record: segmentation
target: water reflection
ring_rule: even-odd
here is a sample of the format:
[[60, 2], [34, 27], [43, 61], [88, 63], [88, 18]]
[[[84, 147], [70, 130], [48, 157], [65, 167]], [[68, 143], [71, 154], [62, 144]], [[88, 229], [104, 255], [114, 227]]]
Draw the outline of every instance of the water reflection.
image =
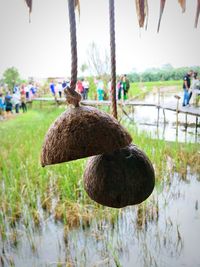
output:
[[[27, 228], [22, 223], [13, 228], [5, 221], [2, 223], [7, 226], [6, 231], [9, 238], [4, 240], [2, 236], [0, 238], [0, 266], [15, 266], [19, 267], [26, 266], [58, 266], [83, 267], [106, 266], [110, 267], [115, 266], [137, 267], [156, 266], [162, 267], [175, 266], [200, 266], [199, 247], [200, 233], [199, 229], [200, 223], [200, 212], [199, 208], [200, 198], [200, 177], [199, 173], [191, 173], [189, 168], [184, 169], [181, 174], [171, 172], [170, 159], [168, 159], [169, 170], [157, 185], [152, 195], [141, 205], [128, 207], [120, 211], [117, 216], [115, 221], [103, 220], [99, 221], [94, 219], [87, 225], [80, 225], [80, 227], [72, 230], [67, 228], [61, 223], [55, 223], [53, 216], [46, 217], [44, 212], [40, 214], [43, 219], [42, 223], [37, 230], [31, 223]], [[153, 137], [172, 141], [177, 140], [183, 142], [199, 142], [199, 134], [195, 136], [195, 128], [190, 125], [186, 130], [184, 127], [184, 115], [179, 117], [180, 125], [176, 129], [176, 115], [170, 111], [165, 114], [167, 122], [164, 124], [164, 117], [161, 111], [159, 115], [159, 121], [157, 121], [158, 113], [156, 108], [152, 107], [136, 107], [134, 114], [130, 114], [131, 118], [141, 129], [151, 133]], [[188, 116], [188, 120], [196, 119]]]
[[[188, 142], [196, 143], [200, 142], [200, 136], [199, 129], [196, 128], [196, 117], [191, 115], [187, 115], [187, 119], [188, 125], [185, 124], [186, 119], [185, 114], [179, 113], [178, 118], [178, 126], [176, 123], [177, 118], [176, 117], [176, 112], [165, 110], [165, 112], [161, 109], [159, 110], [154, 107], [144, 107], [136, 106], [133, 113], [129, 115], [130, 121], [135, 123], [139, 130], [149, 132], [153, 138], [157, 138], [168, 141]], [[169, 92], [162, 95], [160, 99], [160, 104], [165, 104], [169, 103], [176, 104], [176, 100], [173, 92]], [[141, 101], [147, 103], [151, 103], [158, 104], [158, 94], [147, 95], [147, 97]]]
[[191, 174], [187, 168], [185, 178], [177, 173], [166, 175], [165, 179], [158, 185], [149, 199], [145, 202], [137, 206], [133, 206], [122, 209], [115, 221], [104, 220], [100, 221], [92, 220], [90, 226], [81, 226], [77, 229], [71, 230], [64, 228], [63, 224], [59, 223], [55, 223], [51, 217], [47, 221], [43, 221], [40, 231], [35, 231], [27, 233], [27, 229], [18, 227], [18, 245], [14, 246], [4, 243], [1, 247], [1, 256], [5, 262], [11, 260], [17, 266], [110, 266], [136, 266], [140, 267], [147, 266], [200, 266], [199, 250], [200, 230], [199, 232], [200, 218], [199, 204], [200, 202], [200, 184], [196, 175]]

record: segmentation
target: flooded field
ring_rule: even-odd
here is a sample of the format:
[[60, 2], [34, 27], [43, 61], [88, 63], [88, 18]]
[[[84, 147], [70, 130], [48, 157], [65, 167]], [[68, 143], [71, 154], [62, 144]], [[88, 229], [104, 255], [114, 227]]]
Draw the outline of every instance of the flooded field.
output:
[[[189, 169], [184, 177], [177, 173], [166, 175], [161, 183], [157, 184], [156, 188], [150, 198], [144, 203], [138, 206], [128, 207], [119, 211], [114, 221], [104, 220], [99, 221], [94, 219], [87, 225], [82, 225], [75, 229], [66, 229], [62, 223], [55, 223], [52, 217], [45, 219], [45, 215], [41, 226], [37, 229], [30, 227], [26, 229], [22, 228], [18, 225], [15, 230], [17, 237], [17, 243], [1, 242], [1, 260], [4, 264], [2, 266], [21, 266], [131, 266], [189, 266], [200, 266], [199, 250], [200, 230], [199, 232], [200, 218], [200, 176], [196, 174], [191, 174]], [[10, 232], [10, 236], [14, 234], [12, 229], [6, 229]]]
[[[130, 114], [133, 124], [126, 118], [126, 125], [129, 131], [133, 131], [134, 142], [148, 154], [154, 164], [156, 175], [156, 186], [151, 196], [142, 204], [119, 209], [105, 208], [88, 199], [83, 189], [82, 176], [86, 161], [82, 160], [45, 168], [41, 168], [39, 161], [40, 151], [44, 136], [51, 122], [60, 114], [60, 110], [50, 108], [30, 111], [25, 115], [0, 125], [0, 134], [2, 145], [0, 159], [0, 266], [33, 267], [92, 267], [103, 266], [112, 267], [117, 266], [130, 267], [134, 266], [139, 267], [177, 267], [181, 266], [192, 267], [200, 266], [199, 248], [200, 232], [200, 156], [199, 133], [195, 134], [195, 128], [192, 124], [188, 126], [187, 131], [184, 130], [184, 125], [180, 124], [177, 135], [172, 111], [167, 118], [167, 124], [162, 123], [162, 113], [157, 124], [157, 108], [142, 107], [142, 109], [135, 108], [134, 114]], [[12, 129], [17, 129], [18, 134], [16, 139], [16, 132]], [[145, 129], [148, 135], [142, 134]], [[136, 123], [138, 129], [133, 129]], [[35, 138], [33, 144], [30, 138]], [[167, 141], [172, 141], [168, 145]]]
[[[153, 107], [148, 107], [142, 106], [144, 107], [135, 107], [134, 112], [131, 116], [132, 119], [136, 124], [140, 130], [144, 130], [151, 134], [152, 137], [168, 141], [188, 142], [196, 143], [200, 143], [200, 133], [199, 126], [196, 130], [196, 116], [191, 115], [187, 115], [187, 120], [188, 124], [186, 129], [185, 123], [186, 119], [184, 114], [179, 113], [178, 118], [179, 123], [177, 128], [176, 123], [176, 112], [165, 110], [165, 117], [162, 109], [158, 112], [157, 108]], [[163, 92], [160, 97], [160, 100], [158, 100], [158, 93], [148, 95], [142, 102], [149, 103], [155, 103], [166, 104], [176, 103], [177, 101], [174, 96], [176, 94], [182, 97], [182, 93], [174, 91], [170, 92]], [[182, 105], [181, 98], [179, 105]], [[200, 124], [200, 117], [199, 122]]]

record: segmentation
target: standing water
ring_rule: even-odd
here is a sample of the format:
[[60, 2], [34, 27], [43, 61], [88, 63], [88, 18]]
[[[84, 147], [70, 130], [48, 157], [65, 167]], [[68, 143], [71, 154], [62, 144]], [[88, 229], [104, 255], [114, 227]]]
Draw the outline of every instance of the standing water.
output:
[[[0, 209], [0, 216], [5, 221], [0, 221], [0, 266], [35, 267], [59, 266], [82, 267], [106, 266], [145, 267], [153, 266], [166, 267], [182, 266], [191, 267], [200, 266], [199, 248], [200, 232], [200, 174], [188, 166], [179, 172], [173, 170], [173, 160], [168, 156], [167, 168], [163, 173], [161, 179], [156, 181], [156, 186], [151, 196], [142, 204], [118, 210], [105, 208], [105, 214], [111, 214], [100, 219], [95, 216], [89, 218], [86, 224], [80, 216], [80, 222], [74, 227], [66, 227], [63, 223], [55, 221], [54, 210], [49, 214], [40, 207], [39, 210], [40, 223], [37, 228], [27, 217], [26, 223], [19, 221], [13, 225], [6, 222], [7, 218]], [[185, 132], [180, 124], [178, 138], [174, 129], [174, 118], [171, 119], [173, 112], [166, 116], [168, 121], [164, 128], [161, 114], [159, 123], [157, 127], [157, 112], [156, 108], [137, 107], [132, 117], [138, 124], [141, 130], [146, 129], [155, 138], [159, 137], [165, 140], [195, 142], [195, 137], [198, 146], [199, 134], [196, 138], [191, 125], [187, 130], [187, 140], [185, 140]], [[153, 99], [148, 99], [144, 101], [157, 101], [153, 95]], [[95, 209], [102, 213], [102, 209], [97, 206]], [[40, 206], [40, 198], [37, 203]], [[5, 184], [1, 183], [2, 189]]]
[[[154, 107], [145, 107], [147, 106], [139, 107], [134, 107], [134, 112], [131, 117], [134, 122], [140, 130], [149, 132], [153, 138], [171, 141], [199, 143], [200, 139], [199, 129], [200, 128], [196, 129], [196, 116], [191, 115], [187, 115], [187, 120], [188, 126], [185, 125], [186, 119], [186, 115], [182, 113], [178, 113], [178, 128], [176, 122], [176, 112], [167, 110], [163, 111], [161, 108], [158, 112], [158, 109]], [[159, 98], [157, 91], [155, 94], [150, 94], [141, 101], [143, 103], [151, 103], [156, 104], [160, 103], [160, 105], [166, 104], [169, 106], [176, 106], [177, 100], [174, 95], [180, 96], [179, 107], [181, 107], [182, 103], [182, 98], [183, 96], [181, 92], [177, 92], [176, 88], [172, 91], [162, 91]], [[193, 107], [187, 107], [188, 111]]]
[[186, 174], [182, 177], [179, 173], [167, 174], [159, 185], [158, 185], [149, 199], [141, 205], [128, 207], [120, 210], [115, 220], [92, 220], [88, 227], [82, 225], [76, 229], [66, 230], [62, 223], [55, 223], [51, 217], [44, 221], [40, 228], [36, 230], [29, 228], [29, 232], [18, 225], [18, 244], [14, 246], [12, 243], [5, 242], [1, 242], [1, 258], [5, 265], [1, 266], [13, 266], [29, 266], [124, 266], [129, 267], [157, 266], [161, 267], [176, 266], [200, 266], [199, 247], [200, 233], [199, 229], [200, 223], [200, 177], [196, 174], [191, 174], [189, 167]]

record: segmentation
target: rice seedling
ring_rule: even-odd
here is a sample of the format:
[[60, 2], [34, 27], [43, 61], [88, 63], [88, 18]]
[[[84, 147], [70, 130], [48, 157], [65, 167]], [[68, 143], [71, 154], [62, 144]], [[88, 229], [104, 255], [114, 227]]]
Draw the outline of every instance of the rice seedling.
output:
[[111, 243], [108, 244], [108, 249], [111, 253], [111, 254], [113, 257], [114, 262], [116, 267], [122, 267], [121, 262], [120, 264], [119, 258], [116, 252], [113, 248]]
[[[33, 225], [39, 227], [42, 219], [41, 213], [41, 209], [47, 213], [47, 216], [52, 215], [56, 221], [62, 221], [70, 229], [77, 227], [90, 227], [94, 218], [110, 221], [111, 223], [117, 220], [120, 213], [118, 210], [103, 207], [95, 203], [89, 199], [83, 188], [82, 175], [86, 163], [86, 159], [79, 160], [67, 163], [42, 168], [40, 164], [40, 154], [41, 148], [45, 134], [50, 125], [63, 110], [63, 108], [55, 108], [50, 105], [45, 104], [41, 110], [36, 104], [33, 110], [7, 121], [1, 122], [0, 127], [1, 152], [0, 157], [0, 239], [4, 241], [7, 237], [6, 223], [15, 228], [17, 222], [21, 223], [27, 228]], [[163, 177], [175, 172], [182, 172], [184, 177], [189, 165], [191, 172], [200, 172], [200, 155], [198, 151], [198, 147], [192, 144], [183, 145], [176, 143], [169, 143], [159, 140], [153, 140], [145, 133], [139, 133], [135, 126], [124, 121], [122, 122], [132, 135], [134, 143], [144, 150], [153, 163], [156, 173], [156, 189], [158, 190], [162, 183]], [[159, 215], [159, 208], [157, 207], [148, 214], [143, 214], [152, 220], [156, 220]], [[143, 213], [143, 208], [139, 208], [142, 215]]]

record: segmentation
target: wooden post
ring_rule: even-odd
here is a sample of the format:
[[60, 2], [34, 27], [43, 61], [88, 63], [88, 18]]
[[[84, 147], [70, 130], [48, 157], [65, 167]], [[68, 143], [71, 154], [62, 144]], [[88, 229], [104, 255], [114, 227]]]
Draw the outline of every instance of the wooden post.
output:
[[135, 106], [131, 105], [131, 111], [132, 115], [134, 112], [134, 107]]
[[178, 127], [178, 117], [179, 109], [178, 111], [179, 105], [180, 96], [177, 95], [173, 96], [177, 99], [176, 112], [176, 127]]
[[157, 88], [158, 92], [158, 102], [157, 106], [158, 110], [157, 121], [157, 127], [159, 125], [159, 121], [160, 109], [160, 87]]
[[176, 141], [178, 141], [178, 127], [176, 127]]
[[195, 134], [197, 134], [198, 122], [198, 116], [196, 116], [196, 123], [195, 130]]
[[164, 125], [166, 122], [165, 109], [163, 107], [163, 111], [164, 121]]
[[160, 106], [157, 106], [158, 111], [157, 118], [157, 127], [159, 124], [159, 118], [160, 110]]
[[32, 109], [32, 100], [30, 100], [27, 102], [30, 109]]
[[58, 100], [56, 96], [54, 98], [56, 107], [58, 107]]
[[185, 128], [187, 131], [187, 113], [185, 113]]
[[158, 87], [158, 106], [160, 106], [160, 87]]

